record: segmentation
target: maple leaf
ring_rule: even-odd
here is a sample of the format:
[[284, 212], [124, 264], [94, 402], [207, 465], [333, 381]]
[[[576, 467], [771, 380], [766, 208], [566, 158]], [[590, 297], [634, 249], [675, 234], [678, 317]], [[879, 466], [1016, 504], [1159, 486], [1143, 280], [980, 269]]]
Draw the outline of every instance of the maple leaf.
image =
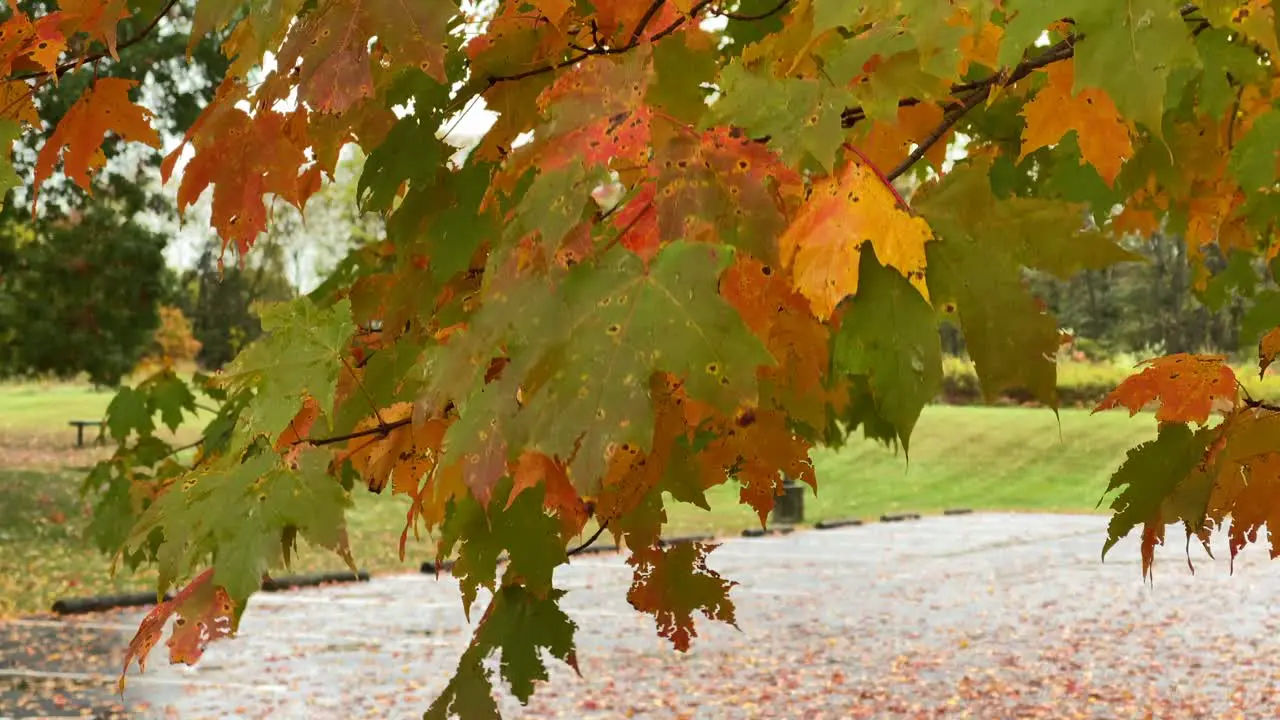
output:
[[589, 516], [587, 506], [569, 481], [565, 468], [545, 455], [532, 451], [521, 454], [513, 474], [513, 487], [506, 506], [507, 510], [522, 491], [537, 487], [540, 483], [544, 488], [544, 506], [560, 519], [562, 525], [561, 536], [567, 538], [581, 532]]
[[832, 87], [828, 81], [815, 79], [774, 78], [752, 73], [735, 61], [722, 70], [717, 81], [723, 96], [712, 107], [712, 116], [716, 121], [742, 127], [755, 136], [769, 136], [769, 144], [777, 149], [783, 162], [792, 165], [809, 156], [826, 172], [833, 168], [837, 151], [843, 141], [842, 112], [853, 101], [850, 93], [842, 88]]
[[[897, 166], [909, 155], [914, 146], [926, 138], [941, 124], [944, 114], [941, 106], [935, 103], [919, 103], [914, 105], [899, 108], [896, 122], [877, 121], [869, 123], [870, 129], [857, 146], [875, 167], [887, 168]], [[932, 145], [924, 157], [935, 169], [942, 170], [949, 138], [944, 137]]]
[[[452, 571], [462, 587], [463, 607], [468, 615], [480, 587], [495, 588], [498, 556], [505, 550], [508, 558], [508, 572], [519, 575], [524, 588], [538, 597], [546, 597], [551, 591], [553, 569], [567, 560], [556, 519], [544, 512], [544, 487], [525, 490], [505, 504], [493, 503], [488, 511], [478, 500], [468, 497], [457, 501], [443, 523], [438, 549], [438, 558], [445, 559], [457, 546], [458, 555]], [[513, 483], [507, 477], [494, 489], [498, 497], [509, 497]]]
[[880, 264], [874, 253], [863, 253], [859, 272], [862, 279], [858, 293], [848, 304], [834, 340], [832, 360], [837, 369], [848, 374], [866, 376], [879, 414], [892, 424], [904, 450], [909, 449], [909, 438], [923, 407], [934, 399], [942, 383], [942, 350], [934, 310], [901, 275]]
[[97, 80], [65, 114], [37, 155], [33, 184], [33, 213], [37, 202], [39, 187], [52, 173], [59, 156], [63, 157], [65, 174], [87, 192], [91, 192], [91, 175], [105, 164], [106, 158], [101, 149], [105, 134], [111, 131], [125, 140], [139, 142], [160, 148], [159, 134], [150, 124], [151, 112], [131, 102], [128, 92], [139, 84], [135, 81], [119, 78], [105, 77]]
[[[1181, 68], [1195, 65], [1197, 57], [1188, 27], [1174, 5], [1158, 0], [1125, 0], [1117, 3], [1078, 3], [1071, 15], [1078, 31], [1090, 39], [1090, 43], [1082, 43], [1075, 55], [1074, 89], [1078, 91], [1090, 87], [1100, 88], [1108, 94], [1125, 117], [1142, 124], [1157, 137], [1162, 136], [1166, 89], [1170, 75]], [[1061, 18], [1062, 8], [1054, 8]]]
[[786, 227], [787, 218], [802, 188], [800, 175], [762, 145], [734, 135], [726, 129], [718, 128], [695, 136], [684, 133], [676, 134], [655, 148], [651, 168], [656, 169], [655, 209], [662, 243], [680, 239], [726, 243], [768, 262], [776, 261], [778, 238]]
[[1075, 131], [1081, 152], [1081, 162], [1091, 163], [1108, 184], [1113, 184], [1124, 161], [1132, 156], [1133, 150], [1128, 128], [1111, 99], [1102, 90], [1088, 88], [1073, 94], [1074, 72], [1070, 63], [1059, 63], [1047, 67], [1048, 84], [1021, 110], [1027, 122], [1022, 138], [1020, 161], [1034, 150], [1055, 144], [1068, 132]]
[[259, 315], [263, 331], [268, 334], [246, 348], [226, 369], [224, 381], [229, 389], [255, 388], [258, 395], [249, 403], [248, 416], [250, 426], [275, 437], [283, 433], [304, 402], [312, 398], [328, 418], [334, 406], [337, 380], [342, 361], [341, 355], [354, 331], [349, 301], [344, 300], [319, 310], [307, 297], [292, 302], [263, 306]]
[[545, 681], [549, 676], [539, 652], [543, 650], [578, 670], [573, 638], [576, 626], [557, 605], [565, 591], [553, 590], [545, 597], [535, 596], [519, 585], [504, 584], [495, 594], [470, 645], [461, 657], [456, 674], [424, 715], [424, 720], [446, 720], [451, 717], [480, 718], [499, 717], [488, 672], [482, 663], [495, 652], [501, 651], [500, 672], [510, 685], [513, 694], [524, 704], [532, 694], [535, 681]]
[[864, 243], [870, 243], [884, 263], [903, 273], [927, 300], [928, 294], [924, 281], [925, 244], [933, 239], [928, 223], [905, 210], [896, 192], [865, 162], [853, 159], [837, 175], [815, 184], [813, 191], [779, 241], [782, 262], [791, 269], [793, 285], [809, 300], [816, 316], [827, 319], [842, 299], [857, 292], [859, 257]]
[[990, 187], [990, 158], [979, 158], [959, 165], [937, 184], [925, 187], [914, 197], [914, 206], [942, 240], [929, 244], [927, 281], [935, 307], [954, 304], [986, 398], [993, 399], [1005, 388], [1023, 388], [1046, 405], [1057, 406], [1056, 370], [1053, 360], [1061, 340], [1056, 322], [1028, 292], [1020, 277], [1019, 267], [1041, 268], [1065, 279], [1081, 269], [1096, 268], [1138, 258], [1098, 233], [1084, 230], [1082, 206], [1029, 198], [996, 199]]
[[560, 293], [535, 306], [542, 317], [539, 342], [512, 354], [512, 367], [540, 367], [538, 384], [524, 384], [524, 407], [517, 419], [531, 445], [554, 458], [572, 458], [568, 470], [576, 487], [588, 495], [597, 484], [615, 447], [625, 443], [644, 449], [649, 445], [653, 423], [648, 381], [655, 372], [669, 372], [683, 380], [691, 396], [729, 410], [755, 397], [757, 368], [775, 361], [717, 292], [718, 278], [733, 258], [723, 247], [678, 241], [665, 247], [646, 268], [636, 256], [620, 247], [600, 256], [597, 262], [575, 265], [562, 284]]
[[704, 486], [721, 483], [726, 475], [733, 475], [741, 483], [740, 501], [754, 509], [763, 528], [777, 498], [784, 493], [783, 475], [805, 482], [816, 490], [817, 481], [809, 459], [810, 443], [797, 436], [788, 426], [786, 415], [775, 410], [749, 409], [741, 412], [731, 420], [699, 425], [699, 432], [715, 430], [716, 436], [697, 453], [696, 460], [701, 467]]
[[1112, 477], [1104, 496], [1116, 490], [1124, 488], [1110, 505], [1115, 512], [1108, 526], [1108, 536], [1102, 551], [1103, 559], [1113, 546], [1139, 524], [1145, 525], [1141, 547], [1144, 576], [1150, 575], [1154, 545], [1162, 542], [1165, 524], [1182, 521], [1187, 525], [1189, 533], [1195, 530], [1204, 516], [1209, 497], [1210, 477], [1198, 469], [1214, 436], [1214, 432], [1206, 428], [1193, 432], [1184, 424], [1162, 425], [1156, 440], [1144, 443], [1129, 451], [1126, 460]]
[[68, 36], [78, 32], [85, 32], [94, 40], [101, 42], [106, 46], [111, 57], [118, 60], [117, 24], [133, 15], [126, 0], [59, 0], [60, 26], [63, 33]]
[[706, 566], [706, 556], [720, 545], [695, 542], [680, 542], [669, 546], [641, 548], [634, 550], [626, 562], [634, 568], [634, 579], [627, 596], [628, 602], [637, 610], [654, 616], [659, 635], [669, 639], [676, 650], [683, 652], [688, 650], [691, 639], [697, 635], [693, 622], [693, 612], [700, 611], [709, 619], [722, 621], [736, 628], [735, 606], [727, 594], [736, 583], [726, 580]]
[[382, 58], [388, 67], [415, 67], [442, 84], [448, 84], [445, 65], [449, 25], [457, 9], [450, 3], [405, 3], [398, 0], [327, 0], [305, 15], [292, 29], [279, 52], [280, 67], [292, 68], [301, 60], [298, 82], [301, 98], [321, 113], [343, 113], [359, 99], [373, 96], [374, 86], [369, 40], [374, 36], [386, 51]]
[[118, 683], [118, 692], [124, 693], [128, 666], [136, 660], [140, 671], [145, 671], [147, 656], [158, 642], [169, 619], [176, 613], [177, 617], [168, 644], [171, 662], [195, 665], [210, 642], [234, 634], [239, 618], [239, 611], [223, 587], [213, 584], [214, 572], [211, 568], [195, 577], [171, 599], [158, 603], [142, 620], [126, 651], [124, 664]]
[[1093, 412], [1119, 407], [1128, 408], [1131, 416], [1157, 403], [1156, 419], [1161, 422], [1195, 422], [1204, 426], [1213, 410], [1229, 411], [1238, 404], [1238, 383], [1224, 356], [1178, 353], [1142, 362], [1146, 367], [1141, 373], [1127, 378], [1098, 403]]
[[1276, 327], [1267, 333], [1259, 342], [1258, 348], [1259, 362], [1259, 376], [1264, 377], [1267, 369], [1280, 355], [1280, 327]]
[[272, 194], [300, 209], [319, 184], [319, 173], [305, 173], [300, 170], [307, 161], [305, 148], [287, 126], [290, 117], [271, 111], [263, 111], [251, 116], [234, 106], [245, 91], [244, 86], [228, 80], [220, 87], [217, 97], [206, 107], [180, 144], [165, 158], [161, 168], [164, 181], [168, 181], [188, 141], [195, 147], [195, 154], [184, 169], [178, 192], [178, 208], [180, 213], [196, 201], [209, 185], [214, 185], [211, 221], [225, 245], [233, 243], [241, 254], [246, 253], [266, 227], [268, 212], [262, 196]]

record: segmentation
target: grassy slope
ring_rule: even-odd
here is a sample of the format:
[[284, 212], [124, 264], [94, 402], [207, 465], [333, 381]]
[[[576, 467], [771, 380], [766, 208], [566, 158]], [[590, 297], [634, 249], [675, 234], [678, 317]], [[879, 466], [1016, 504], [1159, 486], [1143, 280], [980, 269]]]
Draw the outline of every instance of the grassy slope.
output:
[[[872, 442], [860, 441], [838, 452], [822, 450], [813, 453], [818, 479], [818, 494], [805, 493], [805, 521], [851, 517], [868, 518], [895, 511], [939, 512], [950, 507], [996, 510], [1092, 512], [1111, 474], [1122, 462], [1128, 449], [1155, 436], [1155, 423], [1148, 414], [1130, 418], [1122, 411], [1090, 415], [1087, 411], [1062, 410], [1061, 431], [1053, 412], [1043, 409], [932, 406], [926, 409], [913, 435], [909, 458]], [[705, 531], [740, 529], [758, 521], [747, 507], [732, 507], [737, 491], [731, 486], [722, 486], [708, 493], [714, 513], [683, 506], [671, 512], [673, 521], [683, 528]]]
[[[819, 495], [806, 494], [806, 518], [871, 517], [897, 510], [933, 512], [949, 507], [1091, 512], [1109, 477], [1131, 446], [1154, 436], [1154, 423], [1148, 415], [1130, 419], [1123, 412], [1095, 415], [1075, 410], [1062, 411], [1061, 435], [1053, 412], [1039, 409], [934, 406], [926, 409], [915, 432], [909, 459], [863, 440], [839, 452], [818, 451], [813, 455], [819, 479]], [[80, 476], [73, 472], [19, 470], [0, 458], [0, 615], [46, 610], [56, 597], [146, 588], [153, 575], [109, 577], [109, 562], [78, 538], [78, 530], [87, 518], [77, 492]], [[64, 424], [69, 418], [100, 418], [112, 394], [56, 386], [0, 386], [0, 433], [51, 433], [69, 448], [75, 432]], [[406, 563], [399, 562], [396, 548], [408, 500], [361, 493], [349, 518], [353, 549], [361, 566], [375, 572], [411, 570], [434, 554], [430, 541], [409, 542]], [[670, 535], [707, 532], [732, 534], [759, 523], [751, 510], [737, 504], [735, 487], [728, 485], [710, 491], [711, 513], [686, 505], [669, 506]], [[304, 550], [297, 570], [340, 569], [340, 563], [327, 552]], [[81, 452], [62, 450], [60, 457], [70, 465], [90, 464]]]

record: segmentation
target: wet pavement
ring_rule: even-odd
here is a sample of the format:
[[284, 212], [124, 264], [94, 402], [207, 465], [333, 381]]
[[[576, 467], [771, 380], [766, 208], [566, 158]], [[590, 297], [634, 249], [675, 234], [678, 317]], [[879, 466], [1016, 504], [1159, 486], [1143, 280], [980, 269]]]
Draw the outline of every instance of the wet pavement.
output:
[[[1107, 520], [1101, 517], [978, 513], [752, 539], [729, 539], [709, 557], [709, 565], [740, 585], [733, 590], [739, 629], [701, 619], [690, 653], [677, 654], [624, 599], [631, 575], [621, 555], [581, 555], [557, 573], [557, 586], [570, 591], [563, 602], [576, 623], [580, 677], [553, 662], [551, 678], [524, 708], [502, 692], [507, 718], [734, 718], [967, 717], [991, 718], [1272, 717], [1280, 707], [1280, 623], [1271, 603], [1280, 593], [1280, 566], [1267, 560], [1266, 546], [1246, 549], [1230, 577], [1225, 547], [1215, 549], [1216, 561], [1193, 547], [1196, 574], [1188, 573], [1184, 546], [1170, 527], [1171, 545], [1158, 552], [1154, 588], [1143, 585], [1135, 541], [1118, 544], [1104, 565], [1099, 558]], [[244, 616], [239, 637], [212, 644], [198, 667], [168, 666], [161, 645], [143, 675], [132, 668], [122, 706], [113, 686], [125, 646], [146, 608], [69, 618], [0, 621], [0, 717], [114, 717], [149, 718], [417, 718], [447, 682], [470, 635], [454, 580], [446, 575], [377, 576], [370, 582], [256, 595]]]

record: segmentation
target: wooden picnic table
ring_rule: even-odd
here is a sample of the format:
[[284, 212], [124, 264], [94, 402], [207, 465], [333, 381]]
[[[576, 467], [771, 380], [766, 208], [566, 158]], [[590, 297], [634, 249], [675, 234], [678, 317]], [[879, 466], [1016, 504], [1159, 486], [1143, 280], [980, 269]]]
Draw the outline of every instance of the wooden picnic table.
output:
[[[84, 430], [86, 426], [93, 426], [101, 428], [104, 423], [100, 420], [71, 420], [68, 424], [77, 428], [77, 447], [84, 447]], [[102, 439], [100, 434], [99, 439]]]

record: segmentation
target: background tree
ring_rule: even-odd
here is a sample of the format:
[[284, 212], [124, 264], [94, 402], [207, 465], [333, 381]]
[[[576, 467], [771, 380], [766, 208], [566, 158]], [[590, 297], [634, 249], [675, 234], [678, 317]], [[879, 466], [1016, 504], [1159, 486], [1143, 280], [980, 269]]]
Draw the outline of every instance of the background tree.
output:
[[[167, 239], [155, 227], [174, 214], [172, 198], [159, 188], [159, 157], [130, 150], [118, 138], [106, 137], [101, 145], [105, 168], [95, 179], [96, 193], [90, 197], [72, 185], [55, 179], [42, 187], [43, 202], [33, 217], [28, 189], [34, 176], [36, 155], [49, 136], [43, 132], [17, 133], [17, 117], [53, 129], [98, 77], [125, 77], [140, 80], [140, 96], [157, 111], [157, 130], [168, 135], [183, 133], [195, 120], [229, 65], [212, 36], [194, 44], [190, 60], [184, 57], [189, 35], [179, 30], [190, 26], [195, 3], [170, 3], [171, 10], [152, 26], [161, 5], [142, 1], [137, 13], [120, 21], [116, 28], [118, 59], [106, 57], [95, 60], [92, 72], [62, 72], [57, 81], [34, 84], [29, 101], [21, 95], [7, 95], [7, 119], [0, 123], [16, 141], [9, 178], [0, 185], [6, 196], [0, 219], [0, 328], [5, 340], [0, 374], [53, 374], [64, 378], [84, 373], [96, 384], [114, 385], [142, 359], [158, 323], [159, 306], [171, 291], [162, 253]], [[0, 22], [21, 31], [15, 12], [27, 17], [48, 17], [57, 5], [44, 2], [20, 2], [0, 9]], [[86, 20], [98, 13], [123, 12], [121, 3], [95, 10], [92, 2], [82, 9]], [[48, 26], [40, 31], [48, 35], [58, 31]]]
[[[107, 415], [118, 449], [87, 480], [103, 497], [96, 524], [129, 565], [159, 564], [160, 592], [182, 586], [143, 621], [126, 662], [145, 656], [174, 612], [182, 616], [170, 657], [194, 662], [206, 642], [231, 632], [265, 574], [287, 565], [297, 538], [329, 549], [354, 568], [343, 519], [354, 486], [410, 496], [409, 530], [436, 532], [439, 559], [451, 558], [468, 612], [485, 588], [488, 602], [453, 678], [426, 716], [496, 716], [489, 660], [521, 701], [548, 675], [541, 652], [574, 664], [573, 621], [561, 610], [553, 570], [605, 531], [627, 548], [634, 576], [627, 600], [681, 651], [696, 637], [693, 614], [733, 622], [732, 583], [706, 566], [714, 544], [661, 542], [668, 502], [706, 506], [706, 488], [731, 483], [764, 523], [787, 474], [816, 487], [808, 451], [845, 442], [854, 431], [907, 450], [919, 414], [940, 388], [943, 332], [964, 343], [988, 401], [1014, 390], [1052, 409], [1058, 406], [1056, 357], [1065, 335], [1028, 273], [1070, 278], [1148, 259], [1170, 289], [1145, 288], [1156, 322], [1115, 332], [1189, 349], [1214, 334], [1173, 327], [1195, 317], [1186, 288], [1214, 300], [1248, 293], [1273, 257], [1280, 122], [1272, 57], [1280, 49], [1274, 10], [1262, 1], [1187, 4], [1171, 0], [852, 3], [842, 0], [506, 0], [484, 3], [242, 3], [202, 0], [190, 20], [193, 37], [225, 32], [226, 79], [161, 165], [182, 213], [210, 189], [210, 224], [239, 258], [271, 245], [272, 207], [286, 202], [303, 213], [352, 144], [368, 155], [355, 188], [360, 210], [385, 217], [386, 235], [357, 246], [312, 293], [261, 310], [263, 336], [193, 389], [168, 370], [119, 392]], [[1279, 486], [1280, 411], [1243, 394], [1224, 357], [1173, 352], [1127, 381], [1097, 407], [1156, 408], [1160, 439], [1135, 449], [1110, 483], [1115, 513], [1103, 551], [1141, 524], [1144, 573], [1169, 523], [1203, 540], [1229, 518], [1233, 553], [1269, 521]], [[169, 13], [89, 0], [34, 17], [16, 13], [0, 30], [10, 103], [0, 130], [39, 124], [24, 100], [57, 76], [88, 77], [118, 44], [118, 17], [169, 29]], [[98, 148], [108, 131], [132, 142], [130, 152], [163, 145], [152, 115], [132, 99], [133, 81], [96, 73], [36, 154], [32, 206], [57, 165], [84, 190], [104, 167]], [[197, 390], [222, 407], [206, 429], [194, 465], [179, 463], [153, 429], [194, 411]], [[1257, 331], [1260, 372], [1280, 353], [1280, 305], [1264, 286], [1240, 322]], [[446, 137], [481, 105], [497, 111], [477, 146], [458, 154]], [[1099, 333], [1121, 322], [1096, 302], [1088, 309]], [[1130, 238], [1159, 238], [1139, 253]]]

